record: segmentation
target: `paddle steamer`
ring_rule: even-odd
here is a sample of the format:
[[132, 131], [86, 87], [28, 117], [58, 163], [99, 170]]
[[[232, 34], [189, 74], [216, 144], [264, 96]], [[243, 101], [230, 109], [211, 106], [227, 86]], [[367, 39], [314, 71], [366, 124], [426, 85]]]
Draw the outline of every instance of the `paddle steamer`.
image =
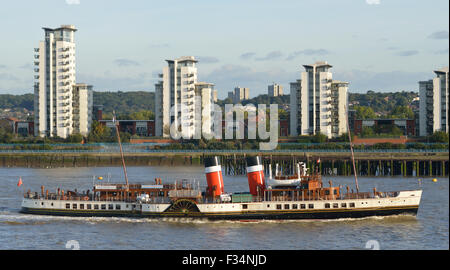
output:
[[[221, 166], [218, 157], [204, 157], [204, 163], [207, 188], [200, 188], [200, 183], [187, 180], [176, 181], [175, 183], [165, 183], [158, 177], [153, 183], [143, 184], [129, 184], [118, 129], [116, 125], [125, 176], [125, 183], [111, 184], [112, 183], [95, 184], [92, 190], [81, 192], [58, 189], [52, 194], [42, 186], [40, 192], [26, 192], [22, 201], [21, 213], [33, 214], [93, 217], [97, 216], [108, 217], [163, 218], [171, 217], [182, 218], [200, 218], [214, 220], [270, 220], [359, 218], [373, 216], [404, 215], [416, 215], [420, 204], [422, 190], [383, 192], [378, 191], [360, 192], [355, 172], [356, 193], [348, 188], [344, 189], [340, 186], [333, 186], [332, 180], [325, 187], [318, 171], [309, 172], [304, 163], [296, 163], [296, 171], [289, 175], [280, 175], [277, 164], [274, 176], [269, 165], [269, 178], [265, 179], [263, 165], [259, 156], [246, 157], [249, 192], [229, 194], [225, 192]], [[352, 158], [354, 165], [353, 149]]]

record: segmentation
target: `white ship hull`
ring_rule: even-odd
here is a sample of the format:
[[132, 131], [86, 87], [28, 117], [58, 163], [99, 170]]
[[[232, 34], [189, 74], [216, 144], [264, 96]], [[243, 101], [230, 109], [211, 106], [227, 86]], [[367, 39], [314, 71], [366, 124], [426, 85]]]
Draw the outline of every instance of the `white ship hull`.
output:
[[397, 196], [393, 197], [378, 198], [374, 197], [370, 198], [323, 200], [300, 200], [245, 202], [234, 203], [230, 202], [214, 203], [197, 203], [188, 199], [181, 199], [171, 203], [135, 203], [116, 201], [79, 201], [35, 199], [23, 198], [21, 212], [32, 214], [75, 216], [120, 216], [153, 218], [170, 217], [188, 217], [195, 218], [243, 220], [250, 219], [318, 219], [353, 218], [372, 216], [381, 216], [405, 214], [416, 215], [419, 207], [422, 190], [413, 191], [400, 191]]

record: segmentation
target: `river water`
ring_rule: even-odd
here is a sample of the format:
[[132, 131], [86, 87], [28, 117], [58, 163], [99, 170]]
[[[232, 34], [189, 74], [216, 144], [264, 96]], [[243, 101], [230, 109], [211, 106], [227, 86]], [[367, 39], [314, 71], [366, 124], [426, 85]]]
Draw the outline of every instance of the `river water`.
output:
[[[252, 222], [173, 219], [93, 218], [43, 216], [22, 214], [19, 211], [23, 192], [29, 189], [39, 192], [41, 185], [54, 192], [59, 186], [65, 190], [82, 190], [91, 189], [94, 181], [113, 182], [124, 182], [123, 173], [120, 167], [98, 167], [96, 168], [54, 168], [48, 169], [14, 168], [0, 168], [0, 249], [41, 249], [62, 250], [68, 248], [78, 247], [83, 250], [139, 249], [152, 250], [339, 250], [374, 248], [393, 250], [449, 249], [449, 186], [447, 178], [437, 178], [437, 182], [433, 182], [431, 178], [387, 178], [358, 178], [361, 191], [371, 191], [374, 186], [379, 191], [407, 190], [421, 188], [423, 192], [421, 203], [417, 217], [406, 216], [380, 217], [371, 218], [315, 221], [264, 221]], [[197, 179], [202, 187], [206, 185], [203, 167], [178, 167], [127, 167], [129, 182], [154, 183], [154, 177], [159, 177], [166, 183], [181, 179]], [[225, 192], [249, 191], [246, 176], [224, 176]], [[328, 180], [333, 179], [333, 185], [345, 185], [354, 186], [354, 177], [324, 177], [323, 181], [328, 185]], [[16, 186], [20, 177], [23, 183], [21, 187]], [[104, 180], [96, 180], [101, 175]]]

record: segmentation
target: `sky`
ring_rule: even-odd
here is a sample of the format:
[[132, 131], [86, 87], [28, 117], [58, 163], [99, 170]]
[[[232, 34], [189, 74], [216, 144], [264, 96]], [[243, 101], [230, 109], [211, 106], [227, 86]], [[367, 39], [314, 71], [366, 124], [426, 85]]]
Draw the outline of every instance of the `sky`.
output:
[[257, 0], [200, 0], [184, 1], [166, 0], [162, 1], [142, 0], [0, 0], [0, 94], [17, 94], [32, 93], [34, 79], [33, 50], [44, 37], [43, 27], [55, 28], [67, 24], [75, 25], [78, 30], [75, 34], [76, 46], [76, 82], [92, 84], [95, 91], [154, 91], [154, 86], [168, 59], [194, 55], [198, 60], [198, 80], [215, 84], [219, 98], [225, 98], [228, 92], [238, 86], [250, 88], [250, 98], [267, 92], [267, 86], [274, 82], [282, 85], [285, 93], [289, 94], [289, 83], [297, 81], [304, 70], [303, 65], [326, 60], [332, 67], [333, 79], [349, 82], [349, 92], [364, 93], [369, 90], [384, 92], [393, 91], [418, 91], [418, 81], [433, 79], [433, 71], [449, 65], [449, 0], [424, 1], [414, 0], [286, 0], [277, 1]]

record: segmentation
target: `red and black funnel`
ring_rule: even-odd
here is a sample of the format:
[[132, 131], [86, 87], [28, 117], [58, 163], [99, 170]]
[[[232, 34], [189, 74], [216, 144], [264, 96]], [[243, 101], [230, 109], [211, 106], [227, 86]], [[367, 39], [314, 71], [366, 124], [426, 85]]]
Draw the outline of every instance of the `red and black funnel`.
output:
[[222, 175], [221, 166], [219, 160], [220, 159], [216, 156], [212, 157], [207, 157], [204, 159], [205, 171], [208, 187], [207, 192], [209, 196], [219, 196], [224, 193], [223, 177]]
[[246, 158], [247, 164], [247, 168], [246, 166], [249, 187], [250, 193], [255, 196], [259, 195], [265, 190], [264, 169], [262, 165], [261, 160], [259, 156], [255, 156], [257, 157], [248, 157]]

